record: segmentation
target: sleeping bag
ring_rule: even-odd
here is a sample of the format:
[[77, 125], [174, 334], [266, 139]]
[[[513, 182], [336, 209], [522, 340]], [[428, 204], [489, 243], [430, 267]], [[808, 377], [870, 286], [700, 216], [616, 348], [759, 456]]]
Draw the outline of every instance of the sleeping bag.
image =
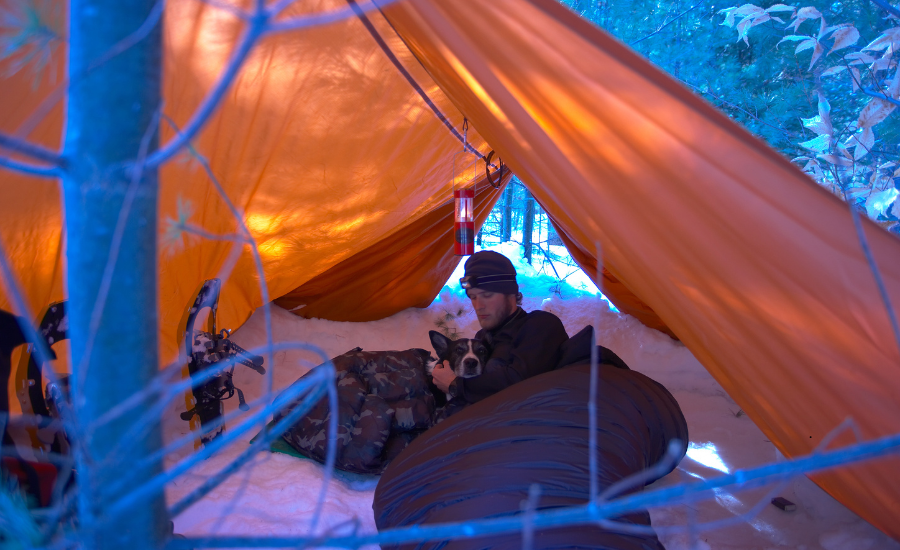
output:
[[[521, 503], [527, 500], [530, 484], [537, 483], [542, 488], [537, 510], [585, 504], [589, 498], [588, 433], [588, 403], [590, 383], [590, 360], [578, 362], [521, 382], [462, 411], [416, 438], [385, 470], [377, 486], [373, 506], [379, 531], [400, 526], [461, 521], [521, 513]], [[657, 463], [664, 456], [669, 442], [676, 438], [682, 442], [682, 457], [687, 448], [688, 437], [686, 421], [676, 401], [661, 384], [627, 367], [617, 357], [599, 366], [597, 437], [599, 491], [617, 481]], [[629, 535], [611, 532], [594, 525], [577, 525], [535, 531], [533, 548], [578, 548], [635, 550], [663, 549], [655, 535]], [[401, 546], [407, 548], [482, 549], [520, 549], [522, 542], [520, 532], [503, 535]], [[617, 520], [634, 524], [650, 525], [649, 512], [630, 514]], [[569, 358], [582, 359], [584, 346], [570, 349]]]
[[[432, 425], [435, 411], [435, 400], [424, 366], [431, 353], [421, 349], [365, 352], [357, 349], [331, 359], [335, 368], [338, 398], [338, 417], [336, 467], [342, 470], [359, 473], [378, 473], [414, 438]], [[328, 420], [331, 414], [327, 397], [323, 397], [294, 425], [281, 436], [289, 445], [302, 454], [321, 462], [325, 462], [328, 437]], [[293, 405], [275, 415], [274, 422], [289, 414]]]

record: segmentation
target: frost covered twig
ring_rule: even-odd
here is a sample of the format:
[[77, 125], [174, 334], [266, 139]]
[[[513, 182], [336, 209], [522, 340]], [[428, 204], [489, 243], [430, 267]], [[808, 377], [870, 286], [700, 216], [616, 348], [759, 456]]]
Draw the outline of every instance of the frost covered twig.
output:
[[[252, 451], [249, 455], [244, 453], [221, 472], [209, 480], [173, 508], [172, 515], [176, 515], [213, 489], [235, 471], [253, 454], [262, 449], [261, 440], [267, 445], [297, 421], [301, 415], [311, 408], [326, 391], [325, 387], [329, 384], [334, 385], [334, 369], [330, 362], [326, 362], [307, 376], [297, 381], [284, 392], [280, 398], [255, 415], [242, 426], [251, 426], [258, 417], [264, 417], [279, 411], [302, 395], [309, 392], [306, 398], [300, 403], [270, 431], [264, 432], [265, 436], [256, 441], [247, 452]], [[108, 518], [112, 518], [145, 498], [162, 490], [165, 485], [207, 458], [213, 455], [233, 442], [243, 431], [240, 427], [215, 439], [198, 452], [190, 456], [168, 471], [150, 480], [133, 490], [111, 505], [107, 511]], [[282, 347], [298, 347], [295, 345]]]
[[688, 13], [693, 10], [701, 4], [707, 0], [701, 0], [681, 13], [665, 22], [655, 31], [645, 36], [630, 43], [629, 45], [633, 47], [637, 44], [657, 34], [676, 21]]
[[869, 88], [861, 88], [861, 91], [867, 95], [876, 98], [886, 101], [896, 106], [900, 106], [900, 100], [893, 98], [882, 93], [876, 91]]
[[[0, 274], [3, 281], [9, 298], [19, 317], [20, 327], [27, 341], [33, 344], [33, 351], [37, 363], [42, 365], [47, 363], [51, 360], [52, 356], [44, 338], [29, 320], [34, 318], [17, 281], [1, 239], [0, 240]], [[48, 377], [55, 382], [56, 378], [53, 369], [48, 369]], [[67, 415], [63, 415], [63, 421], [74, 422], [74, 419]]]
[[[159, 395], [159, 400], [151, 411], [146, 414], [145, 418], [157, 418], [172, 399], [182, 394], [193, 387], [200, 386], [219, 374], [220, 369], [207, 369], [194, 375], [191, 379], [180, 381], [172, 386], [164, 393]], [[196, 432], [191, 432], [145, 458], [133, 466], [131, 474], [123, 477], [118, 480], [116, 487], [127, 486], [133, 478], [140, 477], [142, 468], [146, 467], [183, 447], [192, 444], [198, 435]], [[268, 409], [248, 417], [244, 411], [236, 410], [218, 418], [213, 422], [205, 425], [201, 428], [200, 435], [211, 433], [222, 425], [228, 425], [235, 419], [245, 416], [245, 421], [236, 429], [230, 431], [232, 438], [248, 431], [256, 421], [265, 421], [273, 409]], [[285, 350], [299, 350], [312, 351], [319, 354], [320, 358], [325, 356], [318, 347], [302, 342], [293, 342], [289, 343], [280, 343], [275, 347], [276, 351]], [[248, 411], [269, 403], [269, 399], [266, 395], [248, 403]], [[221, 368], [228, 368], [236, 364], [237, 358], [232, 358], [222, 363]], [[336, 424], [333, 429], [329, 426], [330, 432], [336, 433]], [[263, 350], [253, 349], [250, 353], [256, 353]], [[116, 490], [110, 489], [111, 494]]]
[[[172, 516], [176, 516], [195, 503], [235, 472], [260, 451], [268, 448], [271, 443], [292, 426], [316, 403], [321, 396], [323, 385], [327, 388], [336, 388], [335, 373], [333, 365], [329, 362], [315, 369], [316, 374], [309, 377], [313, 387], [313, 393], [296, 406], [291, 412], [283, 417], [270, 429], [264, 429], [262, 436], [258, 439], [245, 451], [227, 466], [169, 509]], [[288, 404], [292, 399], [291, 395], [300, 392], [292, 387], [286, 390], [285, 399], [277, 401], [265, 409], [266, 414], [270, 414], [279, 410]], [[333, 437], [330, 435], [329, 451], [333, 451], [335, 446]], [[215, 441], [222, 440], [218, 448], [222, 448], [228, 443], [221, 437]], [[336, 407], [332, 412], [332, 417], [337, 418]]]
[[338, 407], [337, 388], [333, 373], [327, 388], [328, 393], [330, 412], [328, 427], [328, 443], [326, 451], [326, 455], [325, 470], [317, 504], [311, 523], [310, 532], [314, 534], [323, 510], [329, 484], [334, 472], [334, 465], [336, 460]]
[[[215, 188], [221, 200], [225, 203], [239, 227], [245, 241], [249, 246], [253, 256], [259, 282], [260, 296], [263, 306], [266, 335], [267, 350], [264, 355], [269, 365], [274, 365], [274, 354], [271, 350], [273, 344], [272, 333], [271, 302], [261, 256], [256, 242], [243, 217], [229, 197], [213, 172], [206, 158], [193, 147], [189, 145], [187, 150], [201, 165]], [[266, 395], [271, 395], [273, 388], [273, 369], [269, 368], [266, 374]], [[180, 136], [181, 131], [170, 117], [164, 118]]]
[[252, 14], [234, 5], [222, 0], [200, 0], [204, 3], [208, 5], [227, 12], [245, 21], [252, 17]]
[[42, 146], [35, 144], [26, 141], [0, 132], [0, 149], [5, 149], [41, 162], [50, 165], [48, 168], [52, 167], [61, 168], [64, 164], [62, 156], [55, 152]]
[[787, 485], [788, 480], [784, 480], [769, 491], [761, 498], [747, 511], [729, 518], [707, 522], [697, 522], [693, 516], [687, 525], [677, 526], [655, 526], [630, 524], [615, 520], [602, 520], [598, 522], [601, 527], [619, 533], [637, 535], [652, 535], [686, 533], [695, 533], [721, 529], [748, 522], [758, 515], [766, 505], [770, 503], [771, 499], [781, 493]]
[[[143, 469], [151, 466], [157, 461], [181, 448], [192, 444], [198, 437], [212, 433], [222, 426], [230, 424], [234, 420], [244, 416], [246, 421], [236, 429], [229, 430], [230, 434], [235, 437], [246, 432], [252, 428], [253, 422], [258, 420], [265, 421], [269, 413], [264, 411], [247, 417], [247, 412], [239, 409], [215, 419], [212, 423], [203, 424], [199, 432], [192, 431], [142, 459], [131, 467], [130, 471], [111, 484], [108, 491], [112, 494], [132, 484], [134, 480], [143, 476]], [[265, 396], [247, 403], [249, 411], [265, 405], [268, 400]], [[161, 400], [151, 412], [161, 413], [170, 400]], [[148, 413], [147, 416], [159, 416]], [[210, 369], [215, 373], [215, 369]]]
[[181, 151], [198, 134], [217, 107], [234, 80], [256, 43], [264, 34], [267, 22], [265, 14], [256, 13], [250, 20], [250, 27], [245, 32], [218, 81], [210, 93], [204, 100], [185, 127], [169, 142], [149, 156], [147, 160], [147, 167], [152, 168], [158, 167]]
[[525, 504], [522, 525], [522, 550], [532, 550], [533, 542], [534, 528], [532, 522], [533, 517], [536, 511], [541, 491], [540, 485], [536, 484], [531, 484], [529, 488], [528, 498]]
[[[356, 2], [351, 0], [351, 6], [320, 13], [288, 19], [271, 23], [268, 27], [266, 33], [274, 33], [300, 29], [329, 24], [351, 18], [356, 16], [358, 11], [364, 13], [380, 9], [389, 5], [397, 0], [382, 0], [378, 1], [372, 0], [363, 4], [356, 4]], [[290, 4], [293, 0], [290, 2], [281, 2], [278, 4]]]
[[[73, 459], [69, 456], [51, 452], [42, 452], [39, 457], [41, 462], [62, 466], [71, 466], [73, 463]], [[18, 457], [21, 456], [18, 448], [14, 445], [4, 445], [0, 447], [0, 456]]]
[[[253, 48], [262, 37], [269, 34], [328, 24], [351, 18], [356, 15], [354, 7], [342, 8], [337, 10], [289, 19], [276, 21], [277, 17], [289, 3], [279, 1], [272, 9], [266, 9], [257, 2], [255, 12], [247, 17], [249, 28], [245, 31], [227, 64], [218, 81], [188, 122], [176, 136], [148, 158], [147, 165], [151, 168], [159, 166], [180, 152], [196, 136], [219, 105], [226, 92], [234, 81]], [[393, 0], [388, 0], [378, 4], [371, 2], [355, 8], [371, 11], [389, 4]]]
[[653, 480], [660, 478], [669, 472], [675, 467], [682, 456], [682, 442], [676, 439], [670, 441], [665, 454], [657, 463], [650, 467], [635, 473], [620, 480], [612, 484], [597, 497], [597, 500], [602, 502], [618, 496], [636, 487], [642, 487]]
[[[599, 497], [597, 451], [597, 408], [596, 403], [598, 395], [599, 365], [599, 354], [597, 338], [600, 317], [598, 308], [597, 320], [591, 335], [590, 378], [589, 400], [588, 404], [589, 424], [589, 498], [591, 503], [596, 503]], [[601, 246], [599, 242], [595, 242], [596, 254], [596, 287], [601, 290], [602, 266]]]
[[[730, 518], [702, 523], [697, 523], [692, 519], [687, 526], [659, 526], [655, 527], [629, 524], [611, 520], [605, 520], [600, 523], [604, 528], [621, 533], [642, 535], [672, 533], [688, 533], [721, 529], [749, 521], [758, 515], [765, 506], [786, 487], [791, 478], [784, 479], [759, 500], [747, 511]], [[810, 456], [821, 454], [835, 438], [848, 430], [852, 431], [856, 438], [857, 443], [863, 441], [858, 426], [852, 418], [847, 418], [829, 432], [814, 449]], [[621, 490], [613, 490], [614, 486], [627, 480], [627, 478], [610, 487], [603, 495], [613, 496], [621, 493], [625, 488]], [[653, 476], [640, 476], [650, 470], [645, 470], [632, 477], [637, 481], [649, 481]], [[636, 486], [640, 483], [629, 483], [628, 486]], [[672, 451], [671, 444], [668, 451]]]
[[0, 157], [0, 167], [26, 174], [34, 176], [50, 178], [58, 178], [60, 174], [59, 167], [48, 167], [19, 162], [5, 157]]
[[113, 46], [106, 52], [93, 61], [83, 70], [70, 76], [50, 92], [22, 124], [21, 123], [16, 131], [16, 135], [28, 135], [47, 115], [59, 101], [63, 99], [71, 87], [79, 82], [94, 70], [134, 46], [146, 37], [160, 21], [164, 5], [164, 0], [159, 0], [140, 27]]
[[878, 291], [891, 325], [895, 341], [900, 352], [900, 325], [898, 322], [897, 316], [888, 293], [882, 276], [878, 268], [871, 250], [855, 205], [848, 198], [847, 200], [859, 242], [867, 262], [876, 284]]
[[[656, 506], [690, 502], [712, 494], [715, 489], [735, 485], [747, 488], [761, 486], [773, 481], [785, 480], [797, 475], [820, 471], [900, 452], [900, 433], [831, 451], [810, 455], [794, 460], [735, 472], [698, 483], [684, 484], [633, 494], [610, 501], [535, 512], [532, 522], [536, 530], [570, 525], [593, 523]], [[358, 547], [365, 544], [392, 544], [430, 540], [465, 539], [521, 531], [525, 515], [517, 515], [471, 521], [401, 527], [382, 531], [376, 534], [328, 538], [314, 537], [250, 537], [228, 536], [210, 538], [173, 540], [170, 544], [173, 549], [212, 547], [220, 548], [306, 546], [314, 545]]]
[[900, 18], [900, 10], [892, 6], [885, 0], [870, 0], [875, 4], [881, 8], [887, 11], [895, 17]]

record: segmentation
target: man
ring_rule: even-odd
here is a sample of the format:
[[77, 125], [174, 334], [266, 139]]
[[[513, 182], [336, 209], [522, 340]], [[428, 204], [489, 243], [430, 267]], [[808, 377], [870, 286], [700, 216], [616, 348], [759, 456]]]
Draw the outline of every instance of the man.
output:
[[515, 268], [507, 257], [492, 251], [480, 251], [470, 257], [465, 263], [465, 275], [460, 281], [468, 296], [482, 328], [475, 337], [485, 342], [491, 350], [491, 354], [480, 376], [472, 378], [457, 378], [447, 362], [436, 367], [432, 373], [435, 385], [441, 390], [468, 403], [474, 403], [492, 395], [519, 381], [552, 370], [559, 360], [560, 346], [569, 338], [560, 319], [551, 313], [542, 311], [525, 312], [520, 306], [522, 297], [518, 290]]

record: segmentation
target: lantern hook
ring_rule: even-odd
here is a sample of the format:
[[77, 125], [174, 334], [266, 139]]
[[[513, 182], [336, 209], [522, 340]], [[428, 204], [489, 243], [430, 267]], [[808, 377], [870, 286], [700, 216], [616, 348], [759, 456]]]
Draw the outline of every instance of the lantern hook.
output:
[[491, 159], [495, 152], [494, 150], [491, 150], [485, 158], [486, 168], [486, 178], [490, 185], [496, 189], [500, 189], [500, 184], [502, 181], [504, 165], [502, 159], [498, 158], [499, 167], [497, 171], [498, 177], [496, 184], [492, 178], [490, 169], [491, 165]]
[[463, 150], [464, 151], [466, 150], [468, 146], [467, 137], [467, 133], [469, 126], [467, 118], [464, 117], [464, 121], [462, 126], [463, 130], [464, 145]]

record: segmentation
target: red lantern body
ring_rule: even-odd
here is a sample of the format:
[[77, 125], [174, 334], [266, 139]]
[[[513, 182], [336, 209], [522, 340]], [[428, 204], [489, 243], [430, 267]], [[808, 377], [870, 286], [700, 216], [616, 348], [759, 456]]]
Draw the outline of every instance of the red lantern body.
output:
[[474, 224], [474, 189], [459, 189], [454, 191], [455, 212], [454, 223], [454, 255], [463, 256], [474, 254], [474, 241], [475, 237]]

